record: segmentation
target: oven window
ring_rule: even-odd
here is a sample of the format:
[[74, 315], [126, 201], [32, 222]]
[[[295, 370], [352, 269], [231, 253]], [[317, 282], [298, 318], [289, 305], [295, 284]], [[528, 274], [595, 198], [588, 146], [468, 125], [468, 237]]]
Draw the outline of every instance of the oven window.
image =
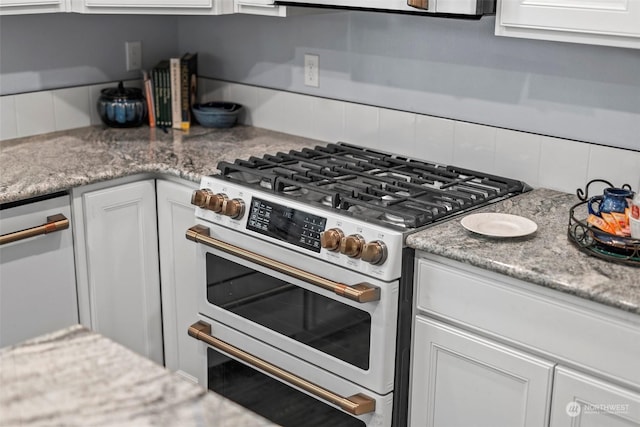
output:
[[371, 316], [366, 312], [335, 300], [306, 290], [287, 282], [256, 271], [213, 254], [207, 252], [207, 298], [210, 303], [323, 352], [365, 370], [369, 368], [370, 348]]
[[233, 359], [229, 358], [213, 349], [207, 348], [208, 366], [208, 388], [275, 423], [285, 427], [318, 426], [345, 427], [365, 427], [364, 422], [318, 400]]

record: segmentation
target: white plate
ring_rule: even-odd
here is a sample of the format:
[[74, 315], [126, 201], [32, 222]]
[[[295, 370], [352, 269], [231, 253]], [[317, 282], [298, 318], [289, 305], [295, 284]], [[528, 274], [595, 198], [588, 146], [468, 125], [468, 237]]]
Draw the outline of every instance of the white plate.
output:
[[537, 224], [529, 219], [515, 215], [500, 213], [479, 213], [468, 215], [461, 219], [461, 225], [466, 229], [475, 233], [493, 237], [520, 237], [529, 235], [533, 233], [537, 230]]

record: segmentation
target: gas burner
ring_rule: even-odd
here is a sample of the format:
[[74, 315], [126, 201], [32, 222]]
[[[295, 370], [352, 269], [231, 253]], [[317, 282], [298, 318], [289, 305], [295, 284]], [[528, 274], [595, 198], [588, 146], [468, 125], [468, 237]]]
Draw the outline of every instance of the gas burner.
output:
[[233, 163], [222, 162], [217, 166], [223, 176], [248, 186], [255, 186], [305, 202], [336, 210], [344, 210], [366, 221], [410, 229], [421, 227], [451, 215], [529, 190], [528, 186], [521, 182], [479, 172], [412, 159], [343, 143], [339, 143], [265, 156], [261, 158], [252, 157], [247, 160], [237, 160]]
[[393, 224], [393, 225], [405, 227], [406, 226], [405, 221], [403, 217], [386, 212], [385, 213], [384, 212], [380, 218], [380, 219], [386, 223]]

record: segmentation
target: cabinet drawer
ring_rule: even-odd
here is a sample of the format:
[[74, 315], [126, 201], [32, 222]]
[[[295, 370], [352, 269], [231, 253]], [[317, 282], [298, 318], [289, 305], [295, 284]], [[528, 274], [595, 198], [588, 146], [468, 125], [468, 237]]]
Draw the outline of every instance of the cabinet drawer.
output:
[[634, 392], [564, 367], [556, 367], [550, 427], [556, 427], [603, 426], [612, 427], [640, 426], [640, 393]]
[[434, 315], [540, 354], [550, 357], [554, 360], [564, 360], [577, 366], [591, 369], [616, 378], [621, 382], [640, 387], [640, 370], [637, 365], [640, 358], [640, 316], [616, 310], [594, 303], [469, 266], [451, 262], [444, 263], [422, 258], [416, 261], [416, 301], [418, 311]]

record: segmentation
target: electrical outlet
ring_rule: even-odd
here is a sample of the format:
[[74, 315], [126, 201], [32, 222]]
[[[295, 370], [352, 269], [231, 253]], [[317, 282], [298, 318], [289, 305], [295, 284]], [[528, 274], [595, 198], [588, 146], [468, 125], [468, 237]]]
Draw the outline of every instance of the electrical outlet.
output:
[[304, 81], [305, 85], [315, 87], [319, 87], [319, 55], [305, 54], [304, 59]]
[[142, 69], [142, 50], [141, 41], [125, 41], [126, 61], [126, 71], [134, 71]]

